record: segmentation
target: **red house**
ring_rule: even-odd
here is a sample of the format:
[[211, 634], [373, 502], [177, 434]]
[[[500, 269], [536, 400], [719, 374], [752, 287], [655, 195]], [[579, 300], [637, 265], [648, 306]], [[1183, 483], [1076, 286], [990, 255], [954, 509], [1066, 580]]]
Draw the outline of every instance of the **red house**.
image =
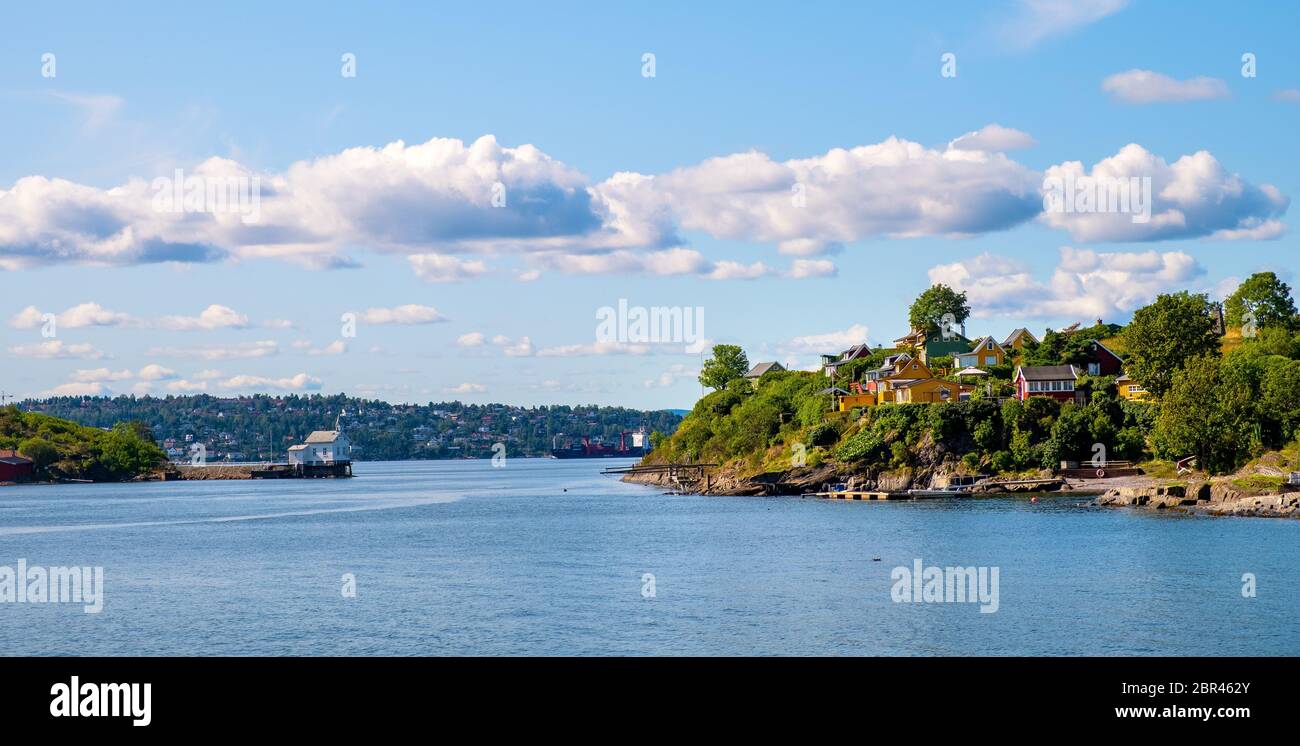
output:
[[1076, 400], [1075, 384], [1081, 372], [1073, 365], [1057, 365], [1055, 366], [1024, 366], [1017, 368], [1013, 381], [1016, 388], [1016, 398], [1022, 402], [1032, 397], [1043, 397], [1052, 398], [1062, 402]]
[[0, 482], [16, 482], [29, 480], [33, 473], [33, 464], [31, 460], [19, 455], [14, 450], [0, 450]]
[[1093, 339], [1089, 344], [1084, 360], [1080, 364], [1081, 372], [1086, 371], [1088, 375], [1117, 375], [1121, 373], [1123, 362], [1121, 358], [1099, 341]]

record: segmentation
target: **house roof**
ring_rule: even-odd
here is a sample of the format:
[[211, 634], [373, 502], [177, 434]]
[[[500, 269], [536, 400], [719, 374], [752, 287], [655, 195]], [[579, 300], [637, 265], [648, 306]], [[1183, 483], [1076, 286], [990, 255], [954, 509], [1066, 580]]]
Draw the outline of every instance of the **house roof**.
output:
[[924, 330], [917, 329], [913, 329], [903, 336], [892, 341], [897, 342], [908, 342], [919, 336], [924, 336]]
[[30, 465], [34, 463], [33, 461], [25, 457], [15, 455], [13, 456], [0, 456], [0, 463], [8, 464], [13, 466]]
[[1023, 376], [1027, 380], [1074, 380], [1078, 378], [1078, 372], [1074, 365], [1055, 365], [1051, 366], [1023, 366], [1018, 369], [1017, 377]]
[[772, 371], [781, 371], [786, 370], [778, 362], [764, 362], [755, 364], [743, 377], [746, 378], [756, 378], [760, 377], [766, 373]]
[[976, 367], [968, 367], [954, 374], [959, 377], [966, 375], [978, 375], [985, 376], [990, 374], [988, 372]]
[[990, 335], [986, 335], [974, 341], [971, 346], [970, 352], [973, 353], [977, 352], [984, 346], [985, 342], [991, 342], [1000, 349], [1003, 347]]
[[910, 379], [903, 381], [895, 382], [892, 386], [896, 389], [905, 389], [923, 383], [931, 381], [939, 381], [948, 385], [949, 386], [955, 386], [959, 385], [939, 379], [929, 378], [921, 378], [919, 379]]
[[288, 448], [289, 451], [296, 451], [305, 450], [307, 446], [304, 444], [296, 444]]
[[828, 394], [840, 396], [847, 395], [849, 394], [849, 392], [837, 387], [829, 387], [818, 392], [820, 395], [824, 395]]
[[338, 431], [329, 430], [331, 431], [314, 431], [304, 440], [304, 444], [333, 443], [338, 439], [341, 433]]
[[1026, 335], [1037, 344], [1039, 342], [1038, 338], [1030, 332], [1027, 328], [1021, 327], [1012, 331], [1002, 343], [1004, 347], [1013, 345], [1016, 338], [1022, 335]]
[[1122, 362], [1123, 358], [1112, 350], [1107, 347], [1099, 340], [1092, 340], [1093, 344], [1110, 355], [1118, 361]]

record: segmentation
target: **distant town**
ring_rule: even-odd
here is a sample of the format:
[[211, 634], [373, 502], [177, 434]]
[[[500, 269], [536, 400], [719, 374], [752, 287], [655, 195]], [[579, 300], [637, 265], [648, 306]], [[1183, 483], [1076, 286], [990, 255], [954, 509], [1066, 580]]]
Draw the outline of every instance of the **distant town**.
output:
[[200, 395], [175, 397], [60, 397], [19, 402], [21, 410], [62, 417], [90, 427], [110, 428], [120, 422], [143, 422], [172, 461], [184, 461], [201, 453], [206, 460], [238, 462], [285, 460], [288, 449], [313, 431], [333, 428], [336, 418], [348, 434], [357, 460], [489, 458], [499, 442], [508, 456], [547, 456], [555, 444], [562, 446], [582, 439], [617, 444], [622, 433], [633, 431], [671, 435], [682, 417], [680, 411], [645, 411], [616, 407], [578, 406], [525, 407], [502, 404], [464, 404], [456, 401], [424, 404], [395, 404], [340, 395], [286, 396], [261, 395], [227, 398]]

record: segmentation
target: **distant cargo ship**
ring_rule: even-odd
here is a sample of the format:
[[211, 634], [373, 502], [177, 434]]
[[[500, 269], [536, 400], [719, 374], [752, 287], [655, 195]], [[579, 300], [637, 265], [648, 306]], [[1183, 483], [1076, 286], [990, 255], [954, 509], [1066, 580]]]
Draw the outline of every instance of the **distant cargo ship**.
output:
[[565, 436], [559, 435], [553, 439], [552, 458], [563, 459], [607, 458], [631, 458], [644, 456], [650, 450], [645, 430], [627, 431], [620, 433], [618, 446], [603, 443], [599, 437], [592, 439], [584, 437], [579, 441], [562, 446], [558, 443]]

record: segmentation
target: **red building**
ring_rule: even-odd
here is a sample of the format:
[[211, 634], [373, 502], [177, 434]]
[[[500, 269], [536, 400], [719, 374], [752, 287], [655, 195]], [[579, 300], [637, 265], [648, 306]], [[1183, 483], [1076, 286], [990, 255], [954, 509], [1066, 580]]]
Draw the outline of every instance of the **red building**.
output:
[[14, 450], [0, 450], [0, 482], [17, 482], [30, 480], [33, 473], [33, 462], [29, 459], [19, 455]]
[[1080, 371], [1094, 376], [1103, 375], [1119, 375], [1122, 371], [1122, 359], [1099, 341], [1093, 339], [1089, 344], [1085, 358], [1080, 365]]
[[1075, 384], [1080, 374], [1079, 370], [1074, 365], [1057, 365], [1055, 366], [1024, 366], [1017, 368], [1014, 379], [1017, 400], [1024, 401], [1032, 397], [1043, 397], [1052, 398], [1062, 402], [1076, 400]]

